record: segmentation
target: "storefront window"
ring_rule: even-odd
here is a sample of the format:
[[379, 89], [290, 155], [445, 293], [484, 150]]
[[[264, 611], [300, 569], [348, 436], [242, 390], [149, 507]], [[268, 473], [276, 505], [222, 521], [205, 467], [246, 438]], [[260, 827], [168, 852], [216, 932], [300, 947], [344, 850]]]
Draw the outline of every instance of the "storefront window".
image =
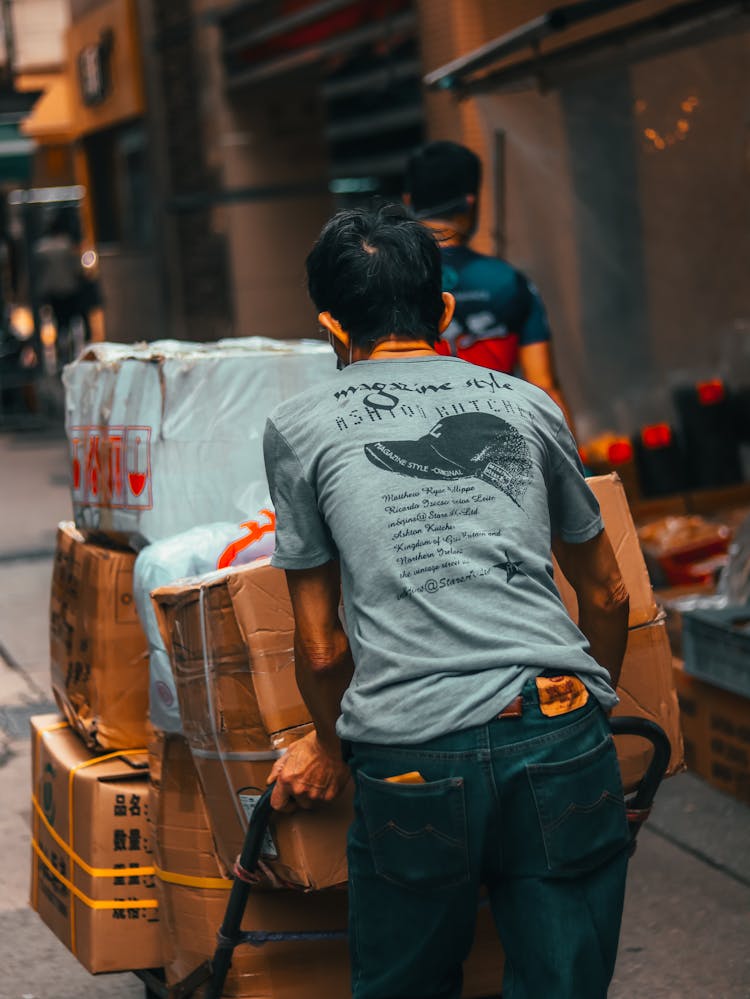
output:
[[116, 244], [134, 248], [147, 248], [152, 242], [152, 219], [148, 172], [145, 127], [140, 122], [101, 131], [84, 140], [88, 163], [97, 239], [100, 245]]

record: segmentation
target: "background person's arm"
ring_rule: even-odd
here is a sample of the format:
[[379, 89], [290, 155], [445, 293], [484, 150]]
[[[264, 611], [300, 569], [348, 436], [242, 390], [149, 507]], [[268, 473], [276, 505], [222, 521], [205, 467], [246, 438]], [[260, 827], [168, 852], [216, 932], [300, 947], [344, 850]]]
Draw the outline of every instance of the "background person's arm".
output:
[[606, 532], [603, 530], [591, 540], [578, 544], [563, 541], [558, 538], [553, 541], [553, 551], [562, 571], [575, 590], [579, 608], [579, 627], [590, 643], [590, 655], [609, 672], [614, 689], [618, 684], [627, 642], [629, 607], [629, 597]]
[[575, 430], [572, 415], [558, 382], [556, 374], [550, 340], [519, 346], [519, 365], [522, 376], [525, 380], [537, 386], [545, 391], [561, 409], [571, 433], [575, 436]]
[[277, 810], [290, 811], [297, 805], [308, 808], [320, 802], [332, 800], [342, 791], [349, 777], [349, 770], [342, 758], [340, 741], [335, 730], [342, 697], [352, 679], [353, 665], [348, 640], [339, 620], [340, 574], [338, 561], [331, 561], [315, 568], [285, 571], [295, 619], [295, 667], [298, 686], [315, 725], [315, 732], [293, 744], [275, 765], [268, 780], [277, 780], [271, 804]]

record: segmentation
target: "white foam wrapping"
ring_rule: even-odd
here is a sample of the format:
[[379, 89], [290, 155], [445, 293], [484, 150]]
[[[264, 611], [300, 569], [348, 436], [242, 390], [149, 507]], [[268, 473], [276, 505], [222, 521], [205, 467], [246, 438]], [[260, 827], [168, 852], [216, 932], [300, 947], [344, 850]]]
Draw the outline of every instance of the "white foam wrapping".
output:
[[[187, 577], [201, 576], [216, 571], [218, 561], [227, 547], [247, 534], [244, 525], [223, 522], [200, 526], [173, 537], [156, 542], [143, 548], [136, 559], [134, 571], [134, 596], [138, 613], [148, 639], [150, 661], [149, 668], [149, 709], [151, 721], [155, 728], [166, 733], [182, 733], [182, 725], [177, 694], [169, 657], [162, 638], [150, 595], [152, 590]], [[275, 536], [272, 530], [245, 546], [235, 555], [230, 564], [235, 567], [272, 554]], [[268, 520], [260, 513], [255, 519], [260, 523]]]
[[73, 470], [73, 504], [76, 526], [125, 539], [136, 548], [178, 534], [198, 525], [220, 521], [238, 522], [269, 502], [262, 452], [262, 438], [266, 417], [277, 403], [335, 376], [335, 359], [329, 347], [316, 341], [275, 341], [261, 336], [202, 344], [166, 340], [147, 344], [94, 344], [65, 369], [66, 426]]

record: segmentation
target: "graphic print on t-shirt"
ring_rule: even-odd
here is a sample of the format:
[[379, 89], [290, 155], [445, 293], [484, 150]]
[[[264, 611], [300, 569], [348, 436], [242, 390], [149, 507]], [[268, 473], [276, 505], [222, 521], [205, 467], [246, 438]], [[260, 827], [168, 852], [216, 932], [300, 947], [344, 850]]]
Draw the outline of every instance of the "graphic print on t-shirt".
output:
[[519, 508], [531, 480], [532, 462], [527, 442], [515, 426], [497, 416], [479, 413], [463, 413], [439, 420], [427, 434], [416, 440], [378, 441], [366, 444], [364, 450], [369, 461], [380, 468], [412, 478], [451, 481], [474, 476], [505, 493]]

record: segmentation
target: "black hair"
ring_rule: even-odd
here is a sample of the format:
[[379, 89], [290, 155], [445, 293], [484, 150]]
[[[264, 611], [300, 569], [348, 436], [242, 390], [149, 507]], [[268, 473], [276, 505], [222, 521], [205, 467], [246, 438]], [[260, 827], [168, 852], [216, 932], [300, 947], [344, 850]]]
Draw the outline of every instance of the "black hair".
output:
[[423, 218], [432, 217], [449, 218], [454, 215], [467, 210], [466, 196], [478, 194], [481, 180], [481, 163], [477, 155], [466, 147], [450, 141], [438, 141], [430, 143], [412, 155], [406, 169], [404, 189], [411, 197], [411, 208], [416, 215]]
[[439, 337], [439, 323], [443, 313], [441, 259], [438, 244], [433, 234], [420, 223], [410, 218], [402, 206], [387, 204], [373, 210], [346, 210], [334, 215], [323, 228], [306, 261], [309, 294], [319, 312], [329, 312], [358, 345], [373, 343], [390, 335], [418, 337], [433, 342]]

